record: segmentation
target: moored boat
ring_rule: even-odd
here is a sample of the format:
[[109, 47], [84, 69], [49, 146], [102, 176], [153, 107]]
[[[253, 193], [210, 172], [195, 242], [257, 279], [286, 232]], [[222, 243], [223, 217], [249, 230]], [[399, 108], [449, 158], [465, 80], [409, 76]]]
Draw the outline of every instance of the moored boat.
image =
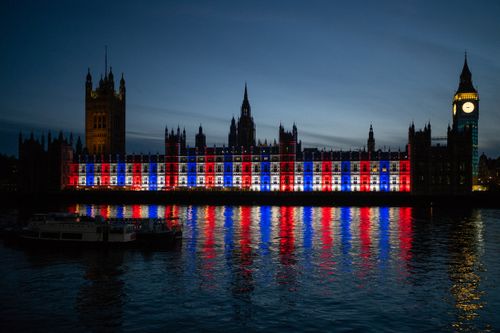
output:
[[130, 223], [111, 223], [98, 216], [95, 218], [65, 213], [51, 213], [47, 214], [36, 214], [30, 220], [27, 226], [21, 232], [20, 237], [21, 241], [57, 244], [84, 244], [88, 243], [101, 244], [111, 244], [116, 245], [130, 243], [136, 240], [136, 234], [134, 225]]

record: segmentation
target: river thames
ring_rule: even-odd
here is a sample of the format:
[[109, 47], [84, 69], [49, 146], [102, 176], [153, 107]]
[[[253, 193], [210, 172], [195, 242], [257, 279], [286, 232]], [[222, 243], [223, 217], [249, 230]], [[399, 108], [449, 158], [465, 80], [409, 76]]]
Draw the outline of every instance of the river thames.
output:
[[85, 215], [112, 217], [179, 217], [184, 226], [183, 243], [176, 249], [154, 252], [112, 249], [30, 249], [4, 243], [0, 247], [0, 326], [4, 332], [41, 331], [219, 331], [358, 331], [369, 332], [500, 331], [500, 210], [479, 209], [445, 210], [404, 207], [292, 207], [262, 206], [100, 205], [75, 204], [63, 209]]

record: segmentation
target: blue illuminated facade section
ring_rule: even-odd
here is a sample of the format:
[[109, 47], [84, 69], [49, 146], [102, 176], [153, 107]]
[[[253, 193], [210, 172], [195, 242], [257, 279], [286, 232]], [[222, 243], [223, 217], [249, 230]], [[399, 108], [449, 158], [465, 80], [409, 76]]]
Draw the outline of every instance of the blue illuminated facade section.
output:
[[122, 161], [120, 161], [117, 165], [117, 185], [120, 186], [125, 186], [125, 171], [126, 167], [124, 162]]
[[149, 190], [157, 190], [157, 163], [155, 163], [151, 162], [149, 165]]
[[390, 181], [389, 172], [389, 161], [385, 160], [381, 161], [380, 162], [380, 169], [379, 167], [380, 173], [380, 191], [385, 192], [389, 191], [389, 179]]
[[232, 187], [233, 185], [233, 169], [232, 154], [228, 153], [225, 153], [224, 158], [224, 185], [226, 187]]
[[260, 186], [260, 190], [265, 192], [270, 191], [271, 178], [270, 173], [270, 155], [268, 154], [262, 154], [261, 157], [261, 165]]
[[192, 155], [190, 155], [189, 157], [188, 155], [187, 172], [187, 182], [188, 187], [195, 187], [196, 185], [196, 156]]
[[303, 165], [304, 169], [304, 173], [303, 180], [304, 178], [304, 183], [303, 187], [304, 191], [313, 191], [313, 164], [312, 160], [306, 160]]
[[350, 161], [342, 161], [341, 164], [341, 191], [350, 191], [350, 173], [351, 165]]
[[89, 186], [93, 186], [94, 184], [94, 163], [88, 162], [86, 166], [86, 185]]

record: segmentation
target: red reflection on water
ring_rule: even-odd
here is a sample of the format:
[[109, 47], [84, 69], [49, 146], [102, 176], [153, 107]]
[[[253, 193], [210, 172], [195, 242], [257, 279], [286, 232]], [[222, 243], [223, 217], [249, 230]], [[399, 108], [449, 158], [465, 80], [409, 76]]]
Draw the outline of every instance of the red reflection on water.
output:
[[240, 214], [241, 231], [240, 242], [241, 253], [242, 265], [247, 266], [251, 264], [251, 256], [252, 252], [251, 245], [251, 207], [241, 207]]
[[[204, 257], [207, 259], [211, 259], [215, 258], [216, 254], [214, 248], [214, 240], [215, 218], [215, 206], [208, 206], [206, 210], [205, 215], [206, 222], [204, 226], [204, 233], [205, 243], [203, 249]], [[212, 267], [213, 263], [209, 266]]]
[[68, 212], [74, 214], [75, 214], [79, 213], [79, 209], [78, 205], [74, 204], [68, 206]]
[[179, 206], [175, 205], [169, 205], [165, 206], [164, 214], [165, 222], [168, 227], [171, 227], [180, 223], [179, 218]]
[[332, 231], [331, 227], [332, 207], [321, 207], [321, 250], [320, 255], [321, 261], [320, 266], [323, 271], [331, 275], [333, 252], [332, 254], [333, 242]]
[[137, 205], [132, 205], [131, 209], [132, 211], [132, 218], [137, 219], [141, 218], [141, 206], [136, 204]]
[[412, 207], [403, 207], [399, 209], [399, 236], [400, 252], [400, 256], [403, 261], [407, 263], [411, 259], [412, 237]]
[[108, 205], [101, 205], [99, 209], [99, 215], [101, 215], [104, 219], [108, 219], [109, 218], [109, 214], [110, 206]]
[[[205, 223], [203, 224], [204, 232], [203, 256], [203, 274], [209, 281], [214, 279], [213, 272], [215, 264], [216, 252], [214, 248], [215, 213], [215, 206], [208, 206], [205, 211]], [[208, 287], [214, 287], [214, 284], [209, 284]]]
[[370, 270], [372, 266], [370, 261], [371, 253], [371, 211], [369, 207], [360, 208], [360, 222], [359, 226], [360, 248], [361, 265], [362, 265], [363, 272]]
[[280, 231], [279, 229], [280, 245], [279, 250], [281, 263], [285, 265], [293, 264], [294, 244], [295, 239], [294, 236], [294, 207], [281, 207], [280, 210]]

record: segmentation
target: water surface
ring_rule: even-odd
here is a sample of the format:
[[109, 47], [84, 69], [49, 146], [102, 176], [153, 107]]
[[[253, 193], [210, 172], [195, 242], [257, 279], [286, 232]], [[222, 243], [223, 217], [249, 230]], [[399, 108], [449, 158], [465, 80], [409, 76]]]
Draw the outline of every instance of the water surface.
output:
[[177, 216], [184, 222], [184, 239], [179, 249], [162, 252], [149, 252], [126, 250], [31, 250], [5, 244], [0, 247], [0, 322], [3, 327], [20, 331], [239, 331], [386, 331], [399, 332], [430, 331], [500, 331], [500, 319], [496, 316], [500, 303], [500, 292], [497, 287], [500, 277], [500, 210], [445, 211], [409, 208], [297, 207], [245, 206], [72, 205], [66, 209], [88, 215], [102, 215], [106, 217], [154, 217]]

